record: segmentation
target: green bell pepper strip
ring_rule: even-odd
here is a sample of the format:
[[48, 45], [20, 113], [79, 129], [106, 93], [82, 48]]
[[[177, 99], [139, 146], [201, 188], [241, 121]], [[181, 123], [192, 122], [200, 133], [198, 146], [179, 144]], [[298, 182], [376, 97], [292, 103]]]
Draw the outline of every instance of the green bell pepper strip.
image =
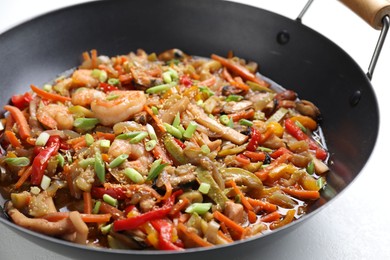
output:
[[163, 138], [163, 142], [166, 149], [169, 153], [175, 160], [181, 164], [185, 164], [188, 163], [188, 159], [184, 154], [183, 150], [175, 140], [174, 137], [171, 136], [167, 134]]
[[211, 198], [216, 204], [220, 206], [222, 210], [225, 208], [225, 203], [229, 200], [227, 197], [219, 187], [211, 175], [209, 171], [198, 168], [197, 171], [197, 177], [200, 183], [206, 183], [210, 185], [209, 192], [208, 190], [207, 196]]

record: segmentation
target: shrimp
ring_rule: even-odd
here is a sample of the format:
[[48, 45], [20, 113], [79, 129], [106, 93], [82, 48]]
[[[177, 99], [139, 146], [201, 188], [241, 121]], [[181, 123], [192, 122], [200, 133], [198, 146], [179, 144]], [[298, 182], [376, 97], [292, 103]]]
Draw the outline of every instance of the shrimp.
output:
[[131, 159], [135, 160], [145, 155], [146, 151], [142, 143], [136, 144], [132, 144], [130, 143], [126, 140], [119, 139], [115, 139], [111, 145], [108, 151], [108, 154], [114, 158], [122, 154], [126, 154], [129, 155], [129, 159]]
[[98, 79], [93, 77], [92, 74], [92, 70], [82, 69], [78, 69], [80, 70], [77, 70], [73, 73], [72, 78], [73, 84], [76, 86], [83, 86], [93, 88], [93, 87], [97, 87], [99, 83], [99, 81]]
[[146, 151], [144, 146], [142, 143], [134, 144], [129, 143], [127, 140], [115, 139], [111, 145], [109, 149], [108, 154], [114, 158], [122, 154], [127, 154], [130, 161], [125, 162], [126, 167], [130, 167], [135, 169], [141, 173], [148, 173], [148, 166], [152, 163], [154, 159], [152, 155]]
[[97, 99], [104, 99], [106, 96], [107, 95], [103, 92], [95, 89], [87, 88], [79, 88], [73, 93], [72, 98], [72, 104], [76, 105], [87, 106], [91, 104], [92, 102], [93, 101]]
[[116, 90], [110, 92], [109, 96], [105, 99], [98, 99], [94, 100], [91, 104], [91, 109], [94, 113], [96, 118], [98, 118], [101, 124], [105, 126], [110, 126], [122, 121], [126, 121], [132, 116], [142, 111], [144, 106], [146, 102], [146, 97], [143, 91], [128, 91]]
[[36, 116], [39, 122], [51, 129], [69, 130], [73, 128], [74, 119], [72, 115], [66, 106], [57, 104], [50, 104], [46, 106], [41, 106], [37, 111]]

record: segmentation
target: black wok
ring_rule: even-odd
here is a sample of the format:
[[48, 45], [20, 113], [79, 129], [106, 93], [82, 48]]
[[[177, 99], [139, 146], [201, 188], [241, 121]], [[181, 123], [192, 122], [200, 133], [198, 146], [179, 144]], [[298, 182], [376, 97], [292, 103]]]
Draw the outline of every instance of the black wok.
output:
[[4, 218], [0, 218], [1, 222], [27, 238], [41, 245], [73, 258], [110, 257], [106, 254], [113, 254], [117, 257], [138, 257], [144, 259], [164, 258], [169, 259], [230, 256], [231, 258], [239, 256], [241, 252], [267, 245], [294, 228], [321, 209], [347, 187], [358, 175], [370, 156], [377, 138], [379, 121], [378, 103], [368, 77], [346, 53], [327, 39], [300, 23], [263, 10], [227, 2], [213, 1], [155, 1], [151, 0], [137, 1], [119, 1], [96, 2], [77, 6], [54, 12], [19, 26], [0, 36], [0, 60], [8, 62], [0, 64], [1, 105], [6, 104], [11, 95], [25, 91], [31, 83], [41, 85], [53, 78], [59, 73], [79, 64], [80, 53], [94, 48], [107, 55], [116, 55], [140, 48], [157, 52], [174, 47], [179, 48], [188, 53], [200, 56], [207, 56], [211, 53], [224, 54], [231, 50], [241, 57], [257, 61], [261, 66], [261, 72], [287, 88], [293, 89], [304, 99], [311, 100], [320, 108], [323, 117], [322, 124], [332, 162], [326, 190], [322, 193], [322, 199], [312, 206], [310, 214], [291, 225], [265, 236], [211, 249], [196, 249], [178, 253], [101, 250], [83, 247], [30, 232], [16, 226]]

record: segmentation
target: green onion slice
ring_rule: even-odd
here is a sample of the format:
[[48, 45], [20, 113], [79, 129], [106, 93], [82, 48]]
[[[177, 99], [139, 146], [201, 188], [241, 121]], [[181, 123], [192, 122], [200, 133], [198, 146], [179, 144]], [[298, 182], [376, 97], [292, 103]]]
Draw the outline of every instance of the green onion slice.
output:
[[173, 126], [166, 123], [163, 123], [164, 126], [167, 132], [171, 134], [173, 136], [179, 139], [183, 138], [182, 137], [182, 134], [180, 130], [177, 128]]
[[245, 119], [240, 119], [239, 122], [240, 125], [249, 126], [249, 127], [253, 126], [253, 122], [249, 120]]
[[146, 151], [150, 151], [154, 149], [157, 144], [157, 141], [155, 140], [151, 140], [145, 143], [145, 147]]
[[158, 141], [158, 139], [155, 131], [152, 125], [148, 124], [146, 124], [146, 128], [150, 138], [152, 140]]
[[45, 146], [47, 142], [50, 137], [50, 133], [49, 135], [47, 132], [44, 132], [40, 133], [40, 134], [36, 140], [35, 145], [38, 146]]
[[92, 145], [94, 141], [94, 137], [90, 134], [88, 132], [85, 136], [85, 140], [87, 145], [88, 146]]
[[96, 201], [96, 202], [92, 211], [93, 214], [98, 214], [100, 209], [101, 203], [101, 201]]
[[144, 179], [142, 175], [136, 170], [132, 168], [126, 168], [124, 172], [125, 175], [132, 181], [137, 184], [140, 184], [144, 182]]
[[168, 164], [161, 164], [162, 160], [160, 159], [157, 160], [152, 163], [152, 164], [148, 174], [147, 180], [154, 180], [162, 171]]
[[86, 131], [93, 129], [99, 122], [100, 121], [96, 118], [76, 118], [74, 122], [74, 127], [79, 128]]
[[95, 156], [94, 169], [97, 176], [101, 183], [104, 183], [105, 181], [105, 165], [102, 159], [102, 157], [100, 153], [96, 153]]
[[116, 207], [118, 204], [118, 200], [107, 194], [104, 194], [103, 196], [103, 200], [110, 205]]
[[192, 121], [191, 120], [189, 124], [188, 124], [187, 128], [183, 134], [184, 137], [188, 139], [192, 138], [193, 135], [197, 128], [198, 124], [196, 122]]
[[133, 138], [139, 134], [143, 132], [141, 131], [136, 131], [132, 132], [128, 132], [121, 134], [115, 137], [118, 139], [127, 140]]
[[212, 203], [194, 203], [187, 207], [185, 211], [187, 213], [191, 213], [204, 214], [209, 211], [212, 205]]
[[26, 157], [17, 157], [13, 158], [7, 158], [3, 161], [9, 165], [13, 166], [17, 166], [21, 167], [28, 166], [30, 164], [30, 160]]
[[147, 132], [140, 132], [140, 133], [131, 139], [130, 142], [131, 144], [135, 144], [140, 142], [149, 135], [148, 134]]
[[112, 160], [108, 166], [109, 168], [113, 168], [117, 167], [122, 164], [122, 163], [126, 161], [126, 159], [130, 156], [126, 154], [122, 154], [120, 155], [113, 160]]
[[146, 92], [146, 93], [151, 94], [157, 94], [163, 92], [164, 92], [177, 85], [175, 82], [171, 82], [171, 83], [164, 84], [152, 87], [147, 89]]

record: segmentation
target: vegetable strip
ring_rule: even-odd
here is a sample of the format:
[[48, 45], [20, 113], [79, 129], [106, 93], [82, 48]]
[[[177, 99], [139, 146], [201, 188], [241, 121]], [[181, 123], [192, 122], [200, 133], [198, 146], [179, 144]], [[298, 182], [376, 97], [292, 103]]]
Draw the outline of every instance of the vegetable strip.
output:
[[4, 106], [4, 109], [10, 112], [11, 115], [16, 122], [18, 126], [19, 130], [20, 137], [25, 140], [26, 139], [31, 136], [31, 131], [27, 121], [25, 117], [21, 111], [16, 107], [8, 105]]
[[56, 94], [47, 92], [39, 88], [34, 85], [31, 85], [31, 89], [39, 96], [45, 99], [62, 102], [71, 101], [71, 99], [72, 98], [63, 96]]

